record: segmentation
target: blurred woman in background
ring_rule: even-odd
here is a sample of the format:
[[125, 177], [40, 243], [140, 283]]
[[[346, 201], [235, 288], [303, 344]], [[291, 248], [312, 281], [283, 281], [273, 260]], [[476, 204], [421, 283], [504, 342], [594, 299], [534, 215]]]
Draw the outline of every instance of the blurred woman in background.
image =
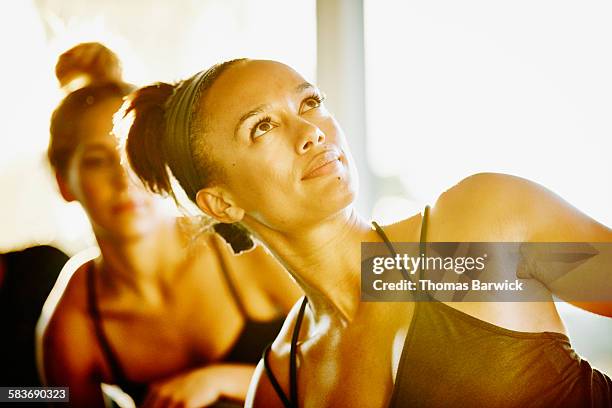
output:
[[[215, 233], [200, 233], [200, 222], [167, 215], [161, 209], [157, 200], [131, 180], [120, 162], [116, 139], [111, 135], [112, 117], [133, 87], [122, 80], [119, 61], [114, 53], [98, 43], [82, 43], [62, 54], [56, 66], [57, 77], [62, 87], [82, 86], [66, 96], [54, 112], [51, 121], [51, 137], [48, 153], [62, 196], [68, 201], [78, 201], [87, 213], [101, 252], [99, 257], [78, 267], [49, 319], [41, 318], [39, 334], [40, 368], [46, 384], [69, 387], [71, 406], [94, 407], [105, 406], [100, 383], [117, 384], [141, 406], [174, 406], [195, 407], [235, 403], [242, 405], [255, 366], [266, 344], [274, 339], [288, 311], [301, 293], [276, 261], [253, 243], [237, 226], [218, 226]], [[225, 241], [237, 252], [249, 251], [235, 256]]]

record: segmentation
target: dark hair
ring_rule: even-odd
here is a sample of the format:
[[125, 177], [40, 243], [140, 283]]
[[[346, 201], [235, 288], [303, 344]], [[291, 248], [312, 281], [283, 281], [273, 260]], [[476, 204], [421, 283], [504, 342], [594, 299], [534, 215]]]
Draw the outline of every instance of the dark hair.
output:
[[[237, 59], [217, 64], [178, 84], [158, 83], [139, 89], [129, 96], [124, 111], [125, 117], [133, 113], [133, 121], [128, 133], [125, 148], [129, 163], [142, 182], [150, 191], [160, 194], [170, 196], [178, 203], [177, 195], [173, 190], [171, 179], [176, 179], [191, 201], [195, 203], [198, 190], [211, 184], [220, 174], [222, 169], [213, 162], [209, 153], [210, 149], [203, 136], [206, 126], [201, 110], [203, 97], [216, 80], [227, 68], [245, 59]], [[214, 226], [215, 231], [231, 245], [235, 253], [250, 249], [255, 245], [244, 227], [238, 223], [230, 224], [219, 223]], [[180, 112], [187, 118], [187, 140], [183, 141], [188, 147], [187, 152], [180, 151], [168, 131], [168, 111], [181, 108], [189, 111]], [[186, 91], [193, 96], [193, 101], [183, 107], [184, 99], [180, 99]], [[194, 172], [184, 171], [184, 165], [191, 166]], [[172, 105], [180, 102], [181, 106]]]
[[80, 120], [85, 112], [92, 107], [111, 98], [122, 98], [134, 89], [132, 85], [125, 83], [121, 78], [121, 68], [118, 57], [110, 50], [101, 44], [97, 43], [81, 43], [60, 55], [55, 68], [56, 76], [62, 88], [67, 89], [78, 79], [86, 84], [80, 88], [69, 93], [60, 103], [52, 114], [50, 126], [50, 140], [47, 153], [50, 164], [58, 173], [63, 174], [75, 149], [78, 144]]

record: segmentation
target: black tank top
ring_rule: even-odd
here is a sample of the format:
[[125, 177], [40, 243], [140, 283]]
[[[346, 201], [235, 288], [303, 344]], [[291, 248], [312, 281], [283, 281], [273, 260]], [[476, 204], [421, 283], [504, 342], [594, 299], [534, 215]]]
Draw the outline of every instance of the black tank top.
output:
[[[222, 361], [256, 365], [260, 359], [262, 350], [274, 339], [280, 330], [284, 321], [285, 316], [269, 321], [258, 321], [250, 319], [224, 262], [220, 256], [223, 275], [237, 307], [245, 320], [240, 334]], [[98, 307], [93, 264], [91, 262], [87, 272], [87, 287], [88, 309], [94, 325], [95, 333], [102, 351], [110, 367], [114, 383], [120, 387], [124, 392], [131, 396], [137, 406], [142, 403], [147, 392], [148, 384], [129, 380], [118, 357], [110, 343], [104, 331], [100, 312]], [[233, 401], [222, 400], [211, 406], [215, 408], [234, 408], [244, 406]]]
[[[423, 293], [430, 300], [415, 302], [414, 313], [401, 355], [389, 408], [414, 407], [501, 407], [612, 407], [612, 379], [593, 368], [573, 351], [568, 338], [564, 334], [552, 332], [518, 332], [491, 324], [453, 308]], [[297, 378], [295, 345], [306, 303], [305, 299], [295, 326], [290, 355], [290, 398], [285, 395], [269, 366], [267, 359], [269, 348], [264, 352], [265, 369], [275, 390], [286, 407], [297, 408]], [[421, 248], [424, 252], [429, 207], [425, 207], [421, 230]], [[376, 230], [395, 256], [395, 252], [383, 230], [374, 222]]]

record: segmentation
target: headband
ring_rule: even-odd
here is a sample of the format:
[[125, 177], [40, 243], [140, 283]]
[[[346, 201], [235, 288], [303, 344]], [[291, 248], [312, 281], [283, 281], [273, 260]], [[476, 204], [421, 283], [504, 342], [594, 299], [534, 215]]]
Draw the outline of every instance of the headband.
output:
[[193, 115], [193, 107], [198, 98], [201, 84], [206, 77], [207, 71], [205, 70], [180, 83], [176, 88], [166, 107], [166, 142], [164, 146], [164, 151], [173, 174], [176, 179], [181, 181], [181, 185], [188, 197], [195, 199], [196, 193], [200, 189], [199, 174], [195, 166], [195, 160], [191, 150], [190, 133]]

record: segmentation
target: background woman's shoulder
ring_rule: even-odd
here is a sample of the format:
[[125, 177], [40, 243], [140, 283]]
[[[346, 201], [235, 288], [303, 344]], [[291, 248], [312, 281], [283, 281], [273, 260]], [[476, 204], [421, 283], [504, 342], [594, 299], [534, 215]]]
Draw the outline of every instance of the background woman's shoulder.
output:
[[64, 342], [67, 347], [73, 342], [69, 339], [83, 340], [81, 329], [90, 330], [90, 321], [87, 306], [87, 274], [92, 265], [94, 259], [100, 255], [98, 247], [85, 250], [71, 257], [63, 268], [44, 305], [36, 327], [37, 347], [41, 351], [44, 345], [46, 349], [53, 344], [60, 345]]

